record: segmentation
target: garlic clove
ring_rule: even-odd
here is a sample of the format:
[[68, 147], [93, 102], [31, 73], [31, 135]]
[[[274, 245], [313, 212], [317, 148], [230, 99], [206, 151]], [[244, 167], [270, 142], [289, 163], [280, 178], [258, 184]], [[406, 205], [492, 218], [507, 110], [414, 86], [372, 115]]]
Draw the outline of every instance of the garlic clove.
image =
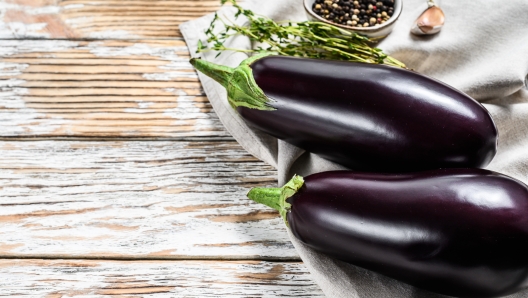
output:
[[445, 18], [443, 11], [437, 6], [431, 6], [425, 10], [417, 19], [414, 23], [411, 29], [411, 32], [416, 35], [429, 35], [434, 34], [439, 32], [444, 24]]

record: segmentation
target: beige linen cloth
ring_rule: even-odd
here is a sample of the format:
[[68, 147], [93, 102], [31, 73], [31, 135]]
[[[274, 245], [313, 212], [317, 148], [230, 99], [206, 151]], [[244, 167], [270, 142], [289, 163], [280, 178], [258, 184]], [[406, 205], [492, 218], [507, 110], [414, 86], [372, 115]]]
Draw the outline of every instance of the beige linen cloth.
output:
[[[426, 0], [404, 0], [403, 11], [392, 33], [377, 46], [403, 62], [409, 67], [421, 73], [438, 79], [465, 92], [482, 103], [490, 112], [498, 127], [499, 133], [499, 152], [487, 168], [512, 176], [528, 184], [528, 92], [525, 81], [528, 71], [528, 0], [444, 0], [439, 3], [446, 15], [446, 24], [438, 35], [427, 37], [415, 37], [409, 33], [413, 22], [427, 6]], [[344, 168], [276, 139], [248, 126], [229, 105], [224, 88], [206, 76], [200, 74], [200, 79], [207, 95], [221, 121], [237, 141], [251, 154], [277, 168], [280, 186], [295, 173], [303, 175], [324, 171]], [[420, 297], [435, 298], [444, 296], [429, 293], [378, 274], [330, 258], [314, 251], [299, 242], [290, 234], [291, 239], [300, 256], [327, 297], [396, 298]], [[301, 0], [246, 0], [244, 5], [259, 14], [265, 15], [277, 20], [306, 20]], [[193, 56], [198, 56], [195, 52], [198, 40], [205, 40], [204, 32], [212, 18], [212, 14], [183, 24], [180, 28]], [[248, 55], [240, 53], [226, 52], [215, 59], [216, 52], [202, 55], [205, 60], [236, 67]], [[239, 37], [230, 42], [229, 47], [248, 48], [252, 46], [247, 38]], [[227, 17], [232, 16], [233, 8], [225, 7], [219, 12]], [[528, 297], [528, 290], [509, 296], [510, 298]]]

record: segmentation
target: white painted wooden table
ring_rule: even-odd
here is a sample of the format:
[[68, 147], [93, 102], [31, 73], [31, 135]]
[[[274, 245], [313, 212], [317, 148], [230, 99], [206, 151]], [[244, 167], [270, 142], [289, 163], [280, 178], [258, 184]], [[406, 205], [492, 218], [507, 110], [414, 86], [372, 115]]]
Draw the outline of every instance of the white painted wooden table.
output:
[[124, 297], [162, 296], [173, 297], [240, 297], [255, 296], [322, 297], [322, 293], [312, 280], [289, 241], [278, 214], [247, 200], [244, 195], [250, 187], [276, 185], [276, 171], [247, 153], [225, 131], [203, 93], [195, 72], [188, 63], [189, 54], [177, 28], [180, 23], [218, 9], [219, 0], [0, 0], [0, 296], [58, 297], [120, 295]]

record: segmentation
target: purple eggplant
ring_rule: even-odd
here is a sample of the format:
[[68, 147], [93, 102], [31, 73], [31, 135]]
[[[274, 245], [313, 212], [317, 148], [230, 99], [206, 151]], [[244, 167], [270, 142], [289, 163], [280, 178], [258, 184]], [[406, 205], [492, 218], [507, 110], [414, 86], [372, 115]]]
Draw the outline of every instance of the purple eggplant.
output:
[[217, 81], [227, 89], [229, 102], [249, 124], [273, 136], [354, 170], [386, 172], [396, 172], [457, 167], [485, 167], [496, 154], [497, 138], [497, 129], [487, 110], [478, 102], [461, 92], [438, 81], [408, 70], [382, 65], [276, 56], [256, 56], [243, 61], [236, 69], [214, 64], [200, 59], [192, 59], [191, 63], [199, 70]]
[[308, 176], [304, 179], [297, 175], [282, 188], [254, 188], [247, 194], [251, 199], [278, 210], [297, 239], [316, 250], [330, 256], [393, 278], [423, 289], [442, 294], [460, 297], [497, 297], [517, 292], [526, 286], [528, 281], [528, 189], [526, 185], [505, 175], [482, 169], [440, 169], [415, 173], [385, 174], [344, 171], [325, 172]]

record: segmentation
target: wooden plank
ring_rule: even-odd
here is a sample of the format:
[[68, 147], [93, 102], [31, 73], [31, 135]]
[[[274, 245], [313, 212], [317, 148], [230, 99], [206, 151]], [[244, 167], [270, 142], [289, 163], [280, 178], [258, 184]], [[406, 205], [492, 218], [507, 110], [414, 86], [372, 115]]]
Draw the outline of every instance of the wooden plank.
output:
[[144, 297], [149, 294], [158, 297], [302, 297], [324, 297], [323, 293], [313, 281], [302, 263], [243, 261], [232, 262], [204, 261], [168, 261], [162, 262], [140, 261], [129, 262], [77, 260], [0, 260], [0, 296], [63, 297], [83, 296], [98, 297], [111, 295], [118, 297]]
[[248, 154], [234, 141], [211, 142], [119, 141], [2, 141], [0, 147], [0, 257], [12, 256], [102, 258], [209, 259], [213, 258], [232, 259], [258, 259], [299, 260], [288, 238], [284, 225], [277, 212], [250, 201], [244, 195], [253, 186], [276, 186], [276, 170]]
[[118, 40], [96, 41], [32, 40], [3, 40], [0, 51], [0, 137], [153, 137], [176, 138], [203, 137], [229, 137], [204, 94], [195, 72], [188, 62], [189, 56], [183, 40], [144, 40], [126, 41]]
[[0, 17], [0, 38], [17, 38], [21, 39], [34, 38], [48, 38], [55, 39], [59, 38], [76, 39], [88, 38], [95, 39], [167, 38], [181, 37], [178, 26], [183, 22], [194, 19], [215, 11], [220, 7], [220, 0], [169, 1], [159, 0], [106, 1], [100, 0], [5, 0], [0, 3], [0, 10], [4, 10]]

